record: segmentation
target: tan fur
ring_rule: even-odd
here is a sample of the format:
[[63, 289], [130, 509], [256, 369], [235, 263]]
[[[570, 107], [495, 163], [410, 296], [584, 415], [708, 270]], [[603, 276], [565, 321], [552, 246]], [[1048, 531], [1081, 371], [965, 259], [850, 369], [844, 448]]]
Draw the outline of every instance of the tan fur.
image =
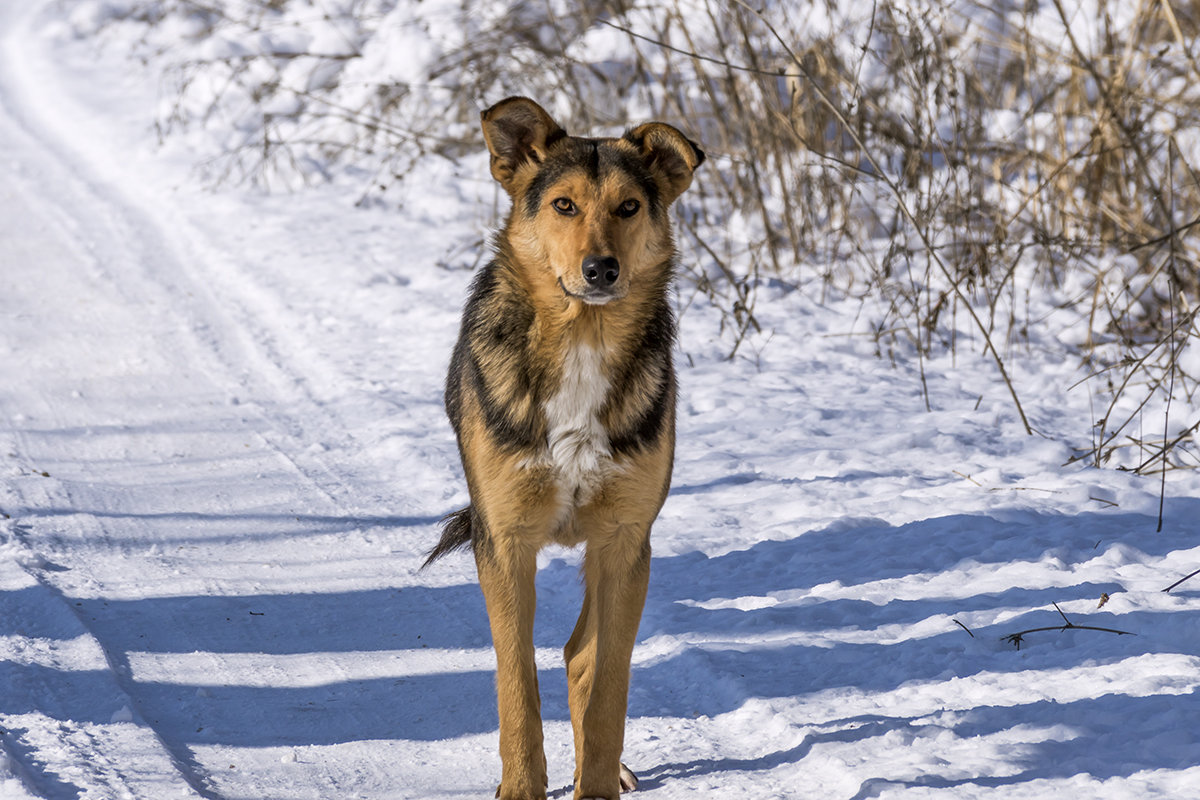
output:
[[[622, 787], [621, 755], [632, 651], [646, 593], [650, 564], [649, 531], [667, 494], [673, 458], [675, 385], [671, 357], [674, 324], [666, 297], [675, 255], [666, 208], [687, 187], [704, 154], [673, 127], [650, 122], [617, 139], [570, 138], [535, 102], [512, 97], [483, 112], [482, 121], [494, 176], [513, 198], [513, 212], [497, 240], [497, 258], [477, 278], [447, 382], [447, 408], [456, 431], [472, 505], [454, 515], [430, 561], [469, 541], [473, 548], [496, 651], [502, 775], [498, 797], [507, 800], [542, 800], [547, 783], [533, 642], [534, 580], [538, 550], [550, 543], [585, 544], [583, 609], [565, 650], [576, 758], [575, 797], [616, 799]], [[609, 267], [603, 276], [587, 267], [596, 258]]]

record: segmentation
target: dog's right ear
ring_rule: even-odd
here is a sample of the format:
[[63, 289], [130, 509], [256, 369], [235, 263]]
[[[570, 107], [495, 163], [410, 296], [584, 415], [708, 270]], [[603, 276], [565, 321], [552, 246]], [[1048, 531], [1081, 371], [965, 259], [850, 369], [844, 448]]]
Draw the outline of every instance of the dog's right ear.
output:
[[548, 148], [555, 142], [566, 136], [565, 132], [535, 101], [522, 97], [510, 97], [481, 112], [481, 121], [484, 137], [491, 155], [490, 166], [492, 176], [511, 194], [515, 192], [514, 179], [517, 169], [527, 162], [538, 163], [544, 159]]
[[640, 149], [648, 167], [662, 188], [664, 205], [669, 205], [691, 184], [694, 172], [706, 159], [705, 153], [693, 142], [672, 126], [658, 122], [648, 122], [626, 133], [625, 138]]

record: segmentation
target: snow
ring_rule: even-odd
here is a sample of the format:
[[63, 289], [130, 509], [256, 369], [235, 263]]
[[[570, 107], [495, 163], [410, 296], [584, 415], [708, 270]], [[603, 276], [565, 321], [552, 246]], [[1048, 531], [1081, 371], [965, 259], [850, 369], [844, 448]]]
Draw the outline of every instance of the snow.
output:
[[[338, 181], [302, 193], [273, 195], [201, 181], [187, 136], [159, 142], [151, 123], [160, 98], [154, 74], [92, 38], [122, 4], [37, 2], [0, 5], [0, 618], [0, 799], [11, 800], [398, 798], [491, 797], [499, 774], [491, 639], [469, 556], [417, 571], [442, 516], [467, 498], [440, 392], [475, 254], [496, 200], [483, 157], [421, 164], [421, 202], [355, 208], [360, 189]], [[1166, 475], [1163, 530], [1158, 533], [1159, 479], [1068, 463], [1080, 420], [1095, 418], [1076, 363], [1048, 331], [1012, 366], [1036, 435], [1028, 437], [992, 364], [967, 349], [921, 362], [877, 357], [851, 302], [780, 284], [762, 289], [756, 312], [765, 331], [728, 362], [718, 312], [681, 288], [679, 445], [672, 492], [655, 527], [651, 588], [634, 658], [626, 754], [647, 799], [698, 796], [892, 798], [1194, 797], [1200, 769], [1200, 578], [1161, 590], [1200, 566], [1200, 475], [1178, 470]], [[552, 796], [569, 797], [573, 758], [561, 653], [579, 606], [578, 553], [552, 548], [540, 558], [536, 639]], [[316, 29], [323, 47], [358, 47], [326, 23]], [[1080, 627], [1025, 634], [1017, 648], [1006, 636], [1064, 622]]]

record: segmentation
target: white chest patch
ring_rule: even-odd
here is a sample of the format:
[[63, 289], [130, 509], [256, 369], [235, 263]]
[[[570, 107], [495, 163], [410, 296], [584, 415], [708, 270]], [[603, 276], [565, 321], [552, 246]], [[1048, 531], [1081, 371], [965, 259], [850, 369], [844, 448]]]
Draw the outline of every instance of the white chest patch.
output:
[[548, 458], [558, 477], [561, 501], [565, 505], [585, 502], [598, 485], [612, 463], [610, 446], [607, 435], [599, 419], [599, 414], [608, 392], [609, 382], [603, 373], [600, 353], [591, 347], [581, 345], [568, 353], [564, 365], [561, 384], [557, 392], [543, 405], [548, 427]]

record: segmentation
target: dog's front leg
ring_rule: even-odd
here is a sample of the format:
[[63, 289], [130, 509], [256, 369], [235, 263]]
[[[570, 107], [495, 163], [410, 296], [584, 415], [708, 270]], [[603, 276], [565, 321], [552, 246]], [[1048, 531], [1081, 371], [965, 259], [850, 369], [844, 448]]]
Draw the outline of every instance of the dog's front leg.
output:
[[543, 800], [546, 796], [547, 779], [533, 638], [535, 603], [536, 550], [513, 542], [515, 546], [491, 547], [486, 544], [476, 548], [477, 569], [487, 608], [497, 663], [497, 687], [502, 767], [501, 785], [497, 796], [503, 800]]
[[575, 797], [617, 799], [621, 789], [621, 764], [630, 672], [630, 661], [645, 600], [650, 568], [650, 550], [647, 525], [632, 529], [617, 526], [613, 531], [590, 540], [585, 558], [585, 597], [583, 614], [567, 648], [568, 676], [575, 730], [577, 765]]

